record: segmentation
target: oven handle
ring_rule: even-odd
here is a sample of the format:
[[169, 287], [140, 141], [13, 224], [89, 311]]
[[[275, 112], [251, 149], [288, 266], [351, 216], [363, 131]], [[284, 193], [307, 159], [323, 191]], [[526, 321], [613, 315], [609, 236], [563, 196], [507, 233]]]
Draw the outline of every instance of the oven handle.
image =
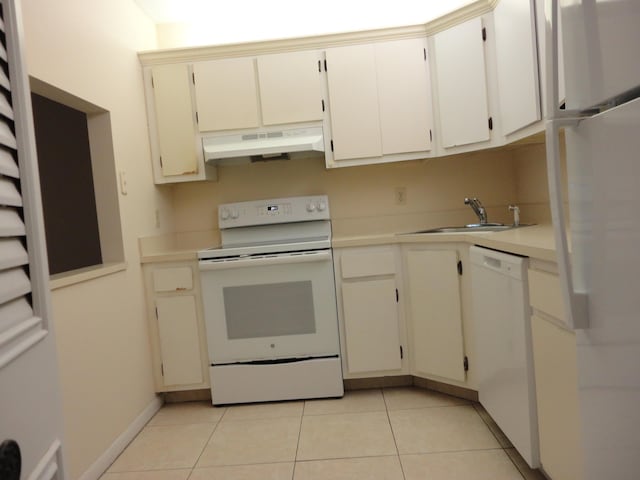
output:
[[310, 252], [302, 254], [290, 254], [273, 256], [257, 257], [250, 257], [232, 260], [222, 261], [201, 260], [199, 263], [199, 271], [205, 271], [220, 270], [247, 267], [256, 267], [315, 262], [331, 260], [332, 257], [330, 251], [326, 251]]

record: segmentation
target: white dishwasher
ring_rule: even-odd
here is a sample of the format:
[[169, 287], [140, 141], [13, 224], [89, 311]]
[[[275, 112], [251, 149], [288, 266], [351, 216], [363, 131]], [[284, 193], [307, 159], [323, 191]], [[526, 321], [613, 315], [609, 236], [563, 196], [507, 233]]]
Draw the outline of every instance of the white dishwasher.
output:
[[470, 249], [473, 317], [475, 324], [479, 401], [495, 421], [521, 455], [532, 468], [539, 467], [539, 452], [536, 403], [527, 276], [528, 259], [472, 245]]

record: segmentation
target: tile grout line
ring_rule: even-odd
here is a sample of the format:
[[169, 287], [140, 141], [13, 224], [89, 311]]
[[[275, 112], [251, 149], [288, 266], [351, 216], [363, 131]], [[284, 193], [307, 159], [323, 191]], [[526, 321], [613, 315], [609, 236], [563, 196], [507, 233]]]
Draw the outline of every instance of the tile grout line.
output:
[[384, 388], [382, 388], [381, 391], [382, 396], [385, 407], [385, 411], [394, 442], [396, 450], [398, 462], [399, 463], [403, 479], [406, 480], [406, 476], [403, 465], [401, 460], [396, 438], [394, 430], [390, 419], [389, 410], [386, 397], [384, 393]]
[[303, 403], [302, 413], [300, 417], [300, 424], [298, 433], [298, 437], [296, 447], [296, 451], [294, 457], [292, 473], [291, 480], [294, 480], [296, 468], [298, 460], [298, 454], [300, 443], [302, 427], [302, 423], [304, 418], [304, 414], [306, 406], [307, 401], [305, 400]]
[[211, 440], [218, 427], [227, 413], [229, 408], [225, 407], [225, 409], [223, 413], [215, 424], [214, 428], [209, 436], [196, 460], [191, 468], [191, 472], [188, 478], [190, 478], [195, 470], [197, 465], [201, 458], [207, 446]]

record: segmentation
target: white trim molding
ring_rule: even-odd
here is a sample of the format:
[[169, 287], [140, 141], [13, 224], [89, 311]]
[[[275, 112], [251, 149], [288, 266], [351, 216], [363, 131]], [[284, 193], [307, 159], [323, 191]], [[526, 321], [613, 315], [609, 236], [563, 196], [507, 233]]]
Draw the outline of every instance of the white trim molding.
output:
[[124, 450], [129, 444], [142, 430], [149, 421], [161, 407], [163, 403], [161, 397], [156, 396], [134, 420], [121, 435], [119, 435], [107, 450], [80, 476], [78, 480], [98, 480], [107, 470], [116, 459]]

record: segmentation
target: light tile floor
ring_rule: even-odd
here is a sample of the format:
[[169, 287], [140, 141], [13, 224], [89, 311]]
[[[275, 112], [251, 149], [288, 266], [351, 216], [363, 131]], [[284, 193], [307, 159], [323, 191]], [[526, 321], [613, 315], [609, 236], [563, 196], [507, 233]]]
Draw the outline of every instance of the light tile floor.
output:
[[165, 405], [131, 443], [100, 479], [107, 480], [370, 480], [543, 480], [539, 472], [530, 470], [480, 405], [434, 392], [409, 387], [350, 391], [341, 399], [317, 400], [214, 407], [205, 401]]

